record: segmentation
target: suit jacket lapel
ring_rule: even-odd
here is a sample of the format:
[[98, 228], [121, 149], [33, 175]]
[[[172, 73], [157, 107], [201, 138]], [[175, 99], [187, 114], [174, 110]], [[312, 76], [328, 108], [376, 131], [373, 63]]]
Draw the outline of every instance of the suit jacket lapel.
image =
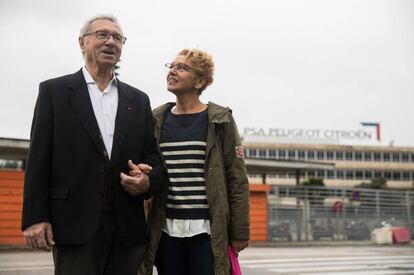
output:
[[74, 109], [82, 123], [92, 142], [96, 147], [100, 154], [109, 162], [109, 158], [104, 145], [97, 121], [95, 117], [91, 101], [86, 83], [83, 74], [81, 70], [74, 74], [73, 80], [69, 83], [69, 87], [74, 91], [71, 93], [70, 100], [72, 105]]
[[118, 106], [116, 118], [115, 123], [115, 127], [113, 143], [111, 155], [111, 163], [115, 164], [121, 150], [123, 141], [127, 132], [134, 109], [133, 98], [130, 90], [125, 84], [118, 80], [117, 79], [118, 85]]

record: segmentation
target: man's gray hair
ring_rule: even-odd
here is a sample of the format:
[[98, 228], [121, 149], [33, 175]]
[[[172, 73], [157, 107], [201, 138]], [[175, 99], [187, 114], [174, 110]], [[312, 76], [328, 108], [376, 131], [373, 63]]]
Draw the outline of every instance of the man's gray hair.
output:
[[122, 30], [120, 25], [116, 17], [110, 14], [104, 14], [100, 15], [97, 15], [87, 20], [80, 30], [80, 36], [82, 36], [90, 31], [90, 26], [94, 21], [99, 20], [107, 20], [117, 24], [121, 31], [122, 33]]

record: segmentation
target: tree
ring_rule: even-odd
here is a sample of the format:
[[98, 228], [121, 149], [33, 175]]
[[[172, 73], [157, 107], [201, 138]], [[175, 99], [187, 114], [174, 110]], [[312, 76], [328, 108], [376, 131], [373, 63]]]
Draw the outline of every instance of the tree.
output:
[[377, 189], [385, 189], [386, 187], [386, 179], [382, 177], [377, 177], [379, 178], [375, 178], [371, 180], [371, 185], [372, 187], [370, 188]]
[[363, 182], [355, 187], [361, 188], [378, 189], [385, 189], [387, 188], [386, 183], [386, 179], [382, 177], [376, 177], [378, 178], [373, 178], [369, 183], [365, 182]]
[[324, 182], [322, 178], [309, 178], [301, 183], [303, 184], [301, 185], [306, 186], [325, 186]]
[[[320, 189], [322, 188], [306, 188], [306, 191], [308, 195], [308, 198], [304, 197], [304, 194], [301, 194], [300, 198], [303, 199], [308, 199], [311, 205], [323, 205], [323, 201], [325, 196], [323, 190]], [[308, 178], [308, 179], [302, 182], [301, 185], [307, 187], [323, 187], [325, 186], [324, 182], [322, 178]]]

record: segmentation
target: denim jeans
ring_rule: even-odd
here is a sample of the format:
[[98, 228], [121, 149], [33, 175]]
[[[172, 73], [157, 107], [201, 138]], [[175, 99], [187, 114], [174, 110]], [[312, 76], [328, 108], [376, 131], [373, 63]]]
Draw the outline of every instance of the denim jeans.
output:
[[212, 251], [210, 235], [204, 233], [191, 237], [179, 238], [170, 236], [163, 232], [158, 246], [155, 263], [159, 275], [214, 275], [214, 256]]

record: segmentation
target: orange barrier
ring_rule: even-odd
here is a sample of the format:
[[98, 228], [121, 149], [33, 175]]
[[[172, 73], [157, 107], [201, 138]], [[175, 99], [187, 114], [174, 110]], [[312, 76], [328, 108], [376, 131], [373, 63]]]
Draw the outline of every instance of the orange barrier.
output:
[[250, 241], [268, 241], [268, 200], [267, 196], [270, 189], [270, 186], [262, 184], [249, 184], [250, 194]]
[[24, 171], [0, 170], [0, 245], [11, 244], [23, 244], [24, 240], [20, 229], [21, 223], [21, 214], [23, 191]]
[[392, 227], [391, 230], [392, 231], [393, 243], [398, 244], [409, 243], [411, 242], [409, 229], [406, 227]]

